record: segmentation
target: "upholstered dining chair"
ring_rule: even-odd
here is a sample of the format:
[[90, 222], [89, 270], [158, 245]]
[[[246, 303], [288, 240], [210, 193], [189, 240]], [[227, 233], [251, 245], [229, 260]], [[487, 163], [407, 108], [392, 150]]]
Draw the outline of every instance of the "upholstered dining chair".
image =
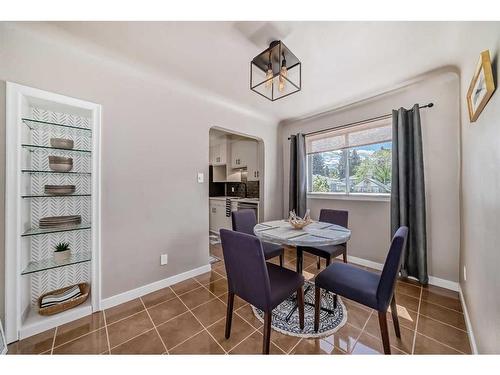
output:
[[[235, 231], [248, 234], [250, 235], [254, 235], [253, 229], [257, 223], [255, 211], [251, 209], [242, 209], [244, 210], [232, 211], [232, 229]], [[284, 250], [282, 246], [266, 242], [262, 242], [262, 247], [264, 252], [264, 256], [266, 260], [279, 256], [280, 267], [283, 267], [284, 257]]]
[[[331, 259], [336, 257], [342, 254], [344, 263], [347, 263], [347, 243], [342, 244], [317, 247], [297, 247], [297, 264], [301, 267], [303, 260], [303, 252], [309, 253], [318, 257], [317, 264], [317, 268], [320, 269], [320, 259], [323, 258], [326, 260], [326, 266], [330, 266]], [[348, 227], [348, 211], [343, 210], [325, 209], [321, 209], [320, 214], [319, 221], [322, 222], [339, 225], [346, 228]]]
[[408, 227], [402, 226], [395, 233], [381, 274], [368, 271], [349, 264], [339, 263], [332, 264], [316, 276], [315, 283], [315, 313], [314, 328], [316, 332], [319, 328], [319, 321], [321, 298], [321, 288], [334, 293], [334, 309], [337, 302], [337, 294], [377, 310], [385, 355], [391, 353], [387, 323], [387, 311], [390, 303], [396, 337], [401, 338], [394, 290], [408, 231]]
[[230, 338], [234, 298], [236, 295], [264, 312], [263, 343], [263, 354], [269, 354], [271, 332], [272, 310], [282, 302], [296, 292], [298, 301], [299, 317], [299, 328], [304, 329], [304, 296], [303, 291], [304, 277], [293, 271], [265, 261], [262, 245], [258, 238], [244, 233], [221, 229], [220, 234], [228, 284], [228, 296], [225, 335], [226, 339]]

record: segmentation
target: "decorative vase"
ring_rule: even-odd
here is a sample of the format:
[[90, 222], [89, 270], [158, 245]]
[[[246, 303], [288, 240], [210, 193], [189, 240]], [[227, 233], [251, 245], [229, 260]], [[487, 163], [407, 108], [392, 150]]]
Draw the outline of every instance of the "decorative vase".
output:
[[71, 254], [71, 250], [69, 249], [67, 250], [54, 252], [54, 259], [56, 262], [57, 263], [61, 263], [68, 260], [69, 259]]

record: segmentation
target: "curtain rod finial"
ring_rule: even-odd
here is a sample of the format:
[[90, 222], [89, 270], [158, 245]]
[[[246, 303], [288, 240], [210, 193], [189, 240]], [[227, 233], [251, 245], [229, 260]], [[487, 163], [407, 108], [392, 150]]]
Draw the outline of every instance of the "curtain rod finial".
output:
[[434, 103], [430, 102], [427, 106], [430, 108], [434, 106]]

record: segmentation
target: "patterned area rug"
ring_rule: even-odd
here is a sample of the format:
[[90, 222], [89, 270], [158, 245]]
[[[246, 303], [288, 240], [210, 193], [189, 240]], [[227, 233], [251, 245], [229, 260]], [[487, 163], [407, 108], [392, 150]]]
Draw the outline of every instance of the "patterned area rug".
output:
[[[320, 324], [318, 332], [314, 331], [314, 290], [314, 283], [306, 280], [304, 286], [305, 315], [304, 330], [300, 330], [299, 323], [298, 309], [296, 309], [288, 321], [286, 319], [290, 312], [294, 308], [296, 304], [294, 296], [286, 300], [273, 310], [272, 320], [271, 324], [273, 329], [281, 333], [292, 336], [307, 338], [318, 338], [327, 336], [335, 332], [343, 326], [344, 326], [347, 320], [347, 311], [339, 295], [336, 309], [333, 308], [333, 294], [322, 290], [321, 299], [322, 299], [321, 306], [328, 309], [333, 312], [321, 310], [320, 317]], [[255, 316], [263, 323], [264, 312], [252, 306]]]

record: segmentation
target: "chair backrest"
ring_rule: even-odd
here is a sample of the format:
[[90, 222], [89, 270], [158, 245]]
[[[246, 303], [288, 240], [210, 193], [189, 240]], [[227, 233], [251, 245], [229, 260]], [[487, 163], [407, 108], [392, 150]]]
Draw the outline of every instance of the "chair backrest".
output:
[[228, 288], [230, 292], [234, 293], [261, 310], [268, 311], [270, 304], [270, 281], [260, 240], [254, 236], [224, 229], [220, 229], [220, 235], [224, 259], [228, 282]]
[[233, 211], [232, 214], [232, 227], [233, 231], [236, 231], [241, 233], [245, 233], [250, 235], [254, 235], [253, 229], [257, 222], [254, 210], [250, 209], [241, 209], [243, 210]]
[[408, 231], [408, 227], [402, 225], [396, 232], [392, 240], [391, 244], [381, 275], [377, 291], [377, 299], [380, 311], [386, 310], [392, 298], [397, 276], [400, 268], [402, 253], [406, 242]]
[[342, 210], [326, 209], [322, 209], [321, 208], [320, 213], [319, 221], [328, 223], [332, 224], [336, 224], [342, 226], [346, 228], [348, 227], [348, 211]]

